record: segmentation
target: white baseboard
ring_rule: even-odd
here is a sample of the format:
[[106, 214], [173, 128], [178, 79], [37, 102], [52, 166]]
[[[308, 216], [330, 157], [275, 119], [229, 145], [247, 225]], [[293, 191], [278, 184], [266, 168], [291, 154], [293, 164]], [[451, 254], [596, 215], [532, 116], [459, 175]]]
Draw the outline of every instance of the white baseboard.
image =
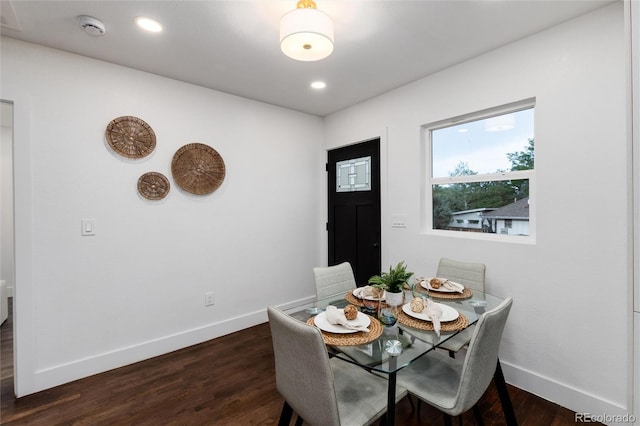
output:
[[[506, 382], [516, 387], [567, 408], [577, 413], [594, 418], [601, 422], [609, 425], [630, 424], [623, 419], [632, 415], [632, 411], [623, 406], [556, 381], [500, 360]], [[618, 418], [623, 420], [616, 422]]]
[[[137, 344], [67, 363], [36, 371], [33, 378], [33, 387], [25, 391], [20, 397], [79, 379], [172, 352], [266, 322], [267, 318], [266, 308], [257, 311], [201, 327]], [[313, 302], [314, 297], [310, 297], [286, 303], [278, 306], [282, 310], [287, 310]]]

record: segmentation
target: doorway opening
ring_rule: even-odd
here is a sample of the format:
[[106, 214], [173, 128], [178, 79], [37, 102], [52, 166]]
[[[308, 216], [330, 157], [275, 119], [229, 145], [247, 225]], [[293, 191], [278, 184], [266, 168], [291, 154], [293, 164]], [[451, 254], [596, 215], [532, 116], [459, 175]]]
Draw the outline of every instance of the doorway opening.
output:
[[[14, 223], [13, 158], [13, 103], [8, 101], [0, 100], [0, 317], [2, 340], [2, 356], [0, 380], [4, 383], [6, 379], [13, 381], [14, 375], [14, 357], [13, 338], [15, 330], [13, 316], [13, 291], [15, 284]], [[11, 388], [15, 390], [15, 383]]]

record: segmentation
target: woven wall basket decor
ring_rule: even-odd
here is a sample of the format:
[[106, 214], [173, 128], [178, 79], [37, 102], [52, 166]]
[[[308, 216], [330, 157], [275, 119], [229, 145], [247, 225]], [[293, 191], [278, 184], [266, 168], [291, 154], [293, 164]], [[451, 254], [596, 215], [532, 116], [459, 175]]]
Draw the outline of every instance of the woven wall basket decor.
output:
[[114, 119], [107, 126], [105, 134], [108, 143], [115, 152], [125, 157], [136, 159], [142, 158], [150, 154], [155, 149], [156, 143], [156, 137], [154, 132], [150, 126], [144, 121], [136, 117], [130, 116], [123, 116]]
[[137, 184], [139, 194], [145, 198], [151, 200], [159, 200], [164, 198], [168, 193], [170, 189], [170, 182], [163, 174], [156, 172], [147, 172], [140, 177]]
[[199, 143], [191, 143], [181, 147], [174, 155], [171, 166], [172, 175], [178, 186], [188, 192], [198, 195], [205, 195], [213, 192], [221, 185], [224, 180], [226, 171], [225, 164], [222, 158], [218, 152], [210, 146]]

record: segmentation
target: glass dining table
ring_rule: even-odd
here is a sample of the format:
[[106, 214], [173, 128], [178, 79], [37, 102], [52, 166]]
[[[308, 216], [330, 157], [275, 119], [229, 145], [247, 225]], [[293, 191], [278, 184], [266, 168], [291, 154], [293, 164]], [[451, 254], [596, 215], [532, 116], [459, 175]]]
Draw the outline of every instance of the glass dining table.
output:
[[[384, 326], [378, 321], [376, 312], [370, 312], [370, 327], [372, 336], [365, 332], [339, 335], [321, 330], [330, 356], [355, 364], [369, 371], [388, 376], [388, 385], [386, 425], [395, 425], [396, 376], [397, 372], [425, 354], [438, 348], [462, 330], [476, 323], [483, 313], [498, 306], [504, 299], [474, 290], [463, 295], [456, 295], [431, 292], [423, 292], [419, 296], [426, 297], [445, 306], [446, 312], [452, 308], [459, 313], [459, 318], [449, 323], [443, 321], [439, 335], [433, 329], [433, 325], [407, 314], [408, 308], [401, 309], [398, 320], [394, 326]], [[365, 313], [367, 307], [350, 293], [317, 300], [314, 304], [292, 309], [287, 312], [295, 318], [313, 325], [316, 316], [322, 313], [329, 304], [340, 308], [352, 303]], [[503, 375], [498, 361], [495, 380], [508, 424], [516, 423]], [[405, 302], [410, 302], [410, 293], [405, 296]]]

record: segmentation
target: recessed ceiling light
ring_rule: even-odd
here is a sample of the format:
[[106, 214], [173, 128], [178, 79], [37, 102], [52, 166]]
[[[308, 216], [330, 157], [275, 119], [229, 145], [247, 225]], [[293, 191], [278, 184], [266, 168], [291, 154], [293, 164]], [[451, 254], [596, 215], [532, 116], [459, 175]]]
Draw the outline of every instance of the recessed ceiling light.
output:
[[145, 17], [139, 17], [135, 20], [137, 25], [147, 31], [152, 32], [162, 32], [162, 25], [157, 21], [153, 19]]
[[311, 83], [311, 87], [315, 89], [323, 89], [326, 87], [326, 83], [322, 81], [316, 81]]

